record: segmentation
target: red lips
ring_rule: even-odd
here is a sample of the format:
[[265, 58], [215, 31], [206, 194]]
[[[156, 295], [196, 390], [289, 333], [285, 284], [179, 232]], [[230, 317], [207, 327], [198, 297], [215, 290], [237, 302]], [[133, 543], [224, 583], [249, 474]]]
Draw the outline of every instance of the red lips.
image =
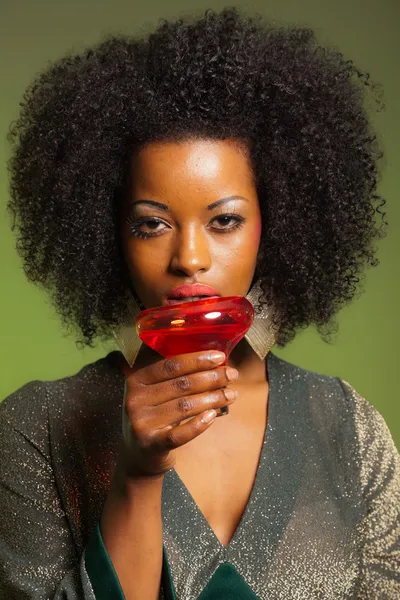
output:
[[177, 301], [181, 301], [186, 298], [201, 296], [213, 297], [217, 296], [218, 297], [220, 296], [219, 292], [213, 288], [209, 286], [201, 284], [196, 284], [190, 285], [186, 284], [177, 287], [172, 290], [167, 296], [168, 303], [174, 303]]

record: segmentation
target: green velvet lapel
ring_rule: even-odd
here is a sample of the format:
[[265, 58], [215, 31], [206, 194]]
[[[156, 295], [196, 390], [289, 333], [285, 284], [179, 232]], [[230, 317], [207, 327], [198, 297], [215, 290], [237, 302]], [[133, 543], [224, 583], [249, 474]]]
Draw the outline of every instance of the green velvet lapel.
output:
[[96, 600], [126, 600], [118, 578], [103, 541], [99, 525], [97, 522], [96, 527], [89, 538], [85, 553], [85, 565], [94, 593]]
[[[103, 541], [99, 524], [99, 522], [89, 538], [85, 554], [85, 565], [95, 596], [96, 600], [125, 600], [125, 596], [122, 589], [113, 565]], [[171, 572], [166, 553], [165, 548], [163, 548], [162, 582], [165, 600], [176, 600], [176, 596], [172, 580]]]
[[198, 598], [198, 600], [258, 600], [257, 597], [231, 563], [224, 563], [218, 567], [213, 576]]
[[173, 584], [171, 571], [170, 568], [165, 547], [163, 547], [163, 556], [162, 579], [162, 583], [165, 600], [176, 600], [176, 595]]

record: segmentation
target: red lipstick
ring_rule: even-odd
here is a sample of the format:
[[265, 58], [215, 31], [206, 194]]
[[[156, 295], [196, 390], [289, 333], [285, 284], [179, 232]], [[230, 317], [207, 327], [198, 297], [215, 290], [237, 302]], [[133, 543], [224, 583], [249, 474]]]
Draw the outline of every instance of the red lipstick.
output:
[[211, 287], [206, 285], [200, 284], [195, 284], [191, 285], [185, 284], [187, 285], [182, 285], [175, 288], [167, 295], [167, 304], [175, 304], [187, 301], [193, 301], [201, 299], [205, 297], [219, 297], [220, 295], [218, 291]]

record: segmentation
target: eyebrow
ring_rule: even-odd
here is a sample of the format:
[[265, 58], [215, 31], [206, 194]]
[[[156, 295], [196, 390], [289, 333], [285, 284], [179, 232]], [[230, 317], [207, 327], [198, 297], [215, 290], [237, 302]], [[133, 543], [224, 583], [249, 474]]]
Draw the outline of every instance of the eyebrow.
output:
[[[169, 207], [165, 204], [156, 201], [145, 199], [141, 199], [131, 203], [131, 206], [135, 206], [141, 204], [149, 205], [163, 211], [168, 211]], [[242, 199], [248, 201], [248, 199], [242, 196], [238, 195], [233, 195], [231, 196], [225, 197], [214, 202], [208, 205], [207, 208], [208, 210], [212, 210], [222, 204], [232, 200], [238, 199]]]

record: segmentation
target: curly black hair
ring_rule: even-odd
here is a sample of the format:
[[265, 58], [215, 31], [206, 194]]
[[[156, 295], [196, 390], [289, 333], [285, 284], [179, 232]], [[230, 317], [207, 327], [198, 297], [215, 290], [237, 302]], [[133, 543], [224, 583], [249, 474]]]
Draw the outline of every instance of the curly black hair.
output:
[[363, 102], [368, 88], [379, 108], [383, 107], [381, 88], [334, 47], [319, 46], [311, 28], [271, 24], [258, 15], [248, 17], [235, 8], [226, 8], [219, 13], [209, 10], [199, 17], [159, 22], [154, 32], [135, 36], [107, 35], [99, 43], [76, 54], [68, 54], [50, 64], [36, 77], [23, 96], [19, 118], [11, 124], [8, 136], [13, 151], [9, 162], [12, 229], [18, 228], [17, 250], [24, 260], [24, 270], [29, 280], [45, 286], [65, 326], [73, 326], [79, 338], [76, 344], [92, 346], [95, 336], [107, 341], [125, 313], [129, 274], [121, 252], [118, 230], [119, 210], [127, 187], [130, 154], [148, 142], [201, 136], [216, 139], [237, 138], [248, 142], [262, 215], [263, 229], [255, 278], [260, 279], [265, 301], [275, 307], [280, 327], [277, 344], [284, 347], [300, 329], [314, 323], [325, 342], [337, 325], [333, 317], [338, 310], [355, 296], [365, 265], [377, 266], [374, 242], [386, 234], [385, 200], [377, 194], [377, 160], [383, 156]]

